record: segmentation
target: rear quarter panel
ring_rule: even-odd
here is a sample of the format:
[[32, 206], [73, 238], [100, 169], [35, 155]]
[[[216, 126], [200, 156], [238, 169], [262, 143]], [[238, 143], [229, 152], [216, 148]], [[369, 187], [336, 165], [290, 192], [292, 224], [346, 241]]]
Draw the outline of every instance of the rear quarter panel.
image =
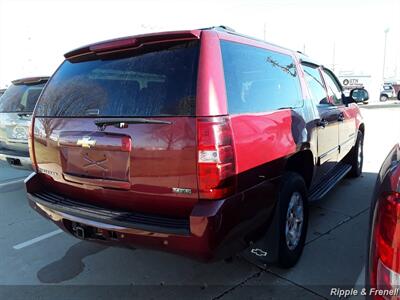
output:
[[[316, 152], [315, 119], [315, 112], [302, 76], [302, 71], [298, 64], [298, 60], [295, 54], [291, 51], [243, 37], [223, 32], [213, 32], [206, 35], [202, 33], [202, 50], [207, 49], [200, 58], [213, 63], [208, 65], [206, 70], [199, 72], [199, 79], [197, 111], [200, 115], [229, 115], [220, 43], [214, 35], [218, 35], [219, 40], [225, 40], [262, 48], [285, 54], [291, 56], [296, 64], [304, 101], [304, 106], [294, 110], [284, 109], [277, 111], [268, 111], [260, 113], [249, 113], [230, 115], [231, 124], [233, 133], [236, 161], [237, 183], [238, 192], [242, 195], [243, 203], [243, 209], [238, 213], [239, 219], [256, 219], [258, 215], [264, 214], [264, 221], [268, 221], [275, 206], [281, 176], [284, 172], [287, 159], [298, 151], [308, 149]], [[206, 80], [205, 74], [212, 75]]]

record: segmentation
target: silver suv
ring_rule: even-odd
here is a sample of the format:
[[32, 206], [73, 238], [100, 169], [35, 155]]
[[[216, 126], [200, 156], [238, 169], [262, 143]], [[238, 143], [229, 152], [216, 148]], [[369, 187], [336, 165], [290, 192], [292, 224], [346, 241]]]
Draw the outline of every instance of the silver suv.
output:
[[31, 122], [31, 116], [39, 96], [49, 77], [32, 77], [13, 81], [11, 86], [5, 92], [1, 97], [0, 106], [0, 160], [6, 161], [15, 168], [31, 169], [31, 163], [29, 155], [28, 142], [29, 127]]
[[383, 102], [384, 102], [390, 99], [395, 98], [396, 98], [396, 92], [393, 86], [388, 84], [384, 84], [381, 90], [380, 95], [380, 101]]

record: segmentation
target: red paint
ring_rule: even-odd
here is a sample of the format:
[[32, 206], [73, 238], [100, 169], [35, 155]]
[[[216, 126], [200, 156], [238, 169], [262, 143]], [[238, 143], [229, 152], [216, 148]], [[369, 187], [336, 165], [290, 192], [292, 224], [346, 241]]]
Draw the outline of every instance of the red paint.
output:
[[231, 117], [232, 126], [233, 130], [237, 160], [237, 167], [238, 173], [241, 173], [261, 165], [279, 158], [285, 157], [295, 152], [296, 146], [293, 140], [291, 128], [291, 114], [290, 110], [283, 110], [278, 112], [241, 115], [235, 115]]
[[201, 45], [199, 63], [197, 93], [196, 116], [202, 116], [225, 115], [228, 113], [227, 106], [224, 75], [222, 63], [222, 59], [220, 45], [217, 33], [212, 31], [203, 31], [201, 38]]
[[178, 41], [196, 39], [200, 38], [200, 30], [191, 30], [186, 31], [176, 31], [156, 33], [146, 34], [109, 40], [84, 46], [66, 53], [64, 56], [66, 59], [70, 59], [78, 57], [84, 55], [92, 53], [106, 53], [119, 50], [123, 50], [141, 46], [139, 45], [147, 44], [163, 42]]
[[[56, 182], [48, 182], [48, 188], [62, 194], [88, 203], [105, 205], [106, 207], [156, 213], [165, 215], [188, 216], [193, 208], [194, 203], [198, 201], [197, 185], [196, 148], [196, 119], [188, 117], [162, 118], [172, 122], [172, 124], [131, 124], [126, 128], [116, 128], [109, 125], [104, 132], [99, 132], [92, 119], [79, 118], [75, 119], [35, 119], [35, 137], [34, 144], [38, 167], [44, 171], [55, 172], [53, 178]], [[94, 165], [88, 168], [82, 167], [87, 163], [84, 159], [86, 152], [93, 161], [101, 161], [104, 154], [108, 160], [104, 165], [114, 172], [101, 175], [102, 168]], [[77, 141], [89, 135], [97, 142], [91, 149], [76, 146]], [[130, 137], [132, 144], [132, 148], [130, 152], [121, 151], [122, 142], [125, 137]], [[83, 178], [78, 182], [78, 175], [85, 175], [86, 171], [91, 178], [106, 178], [103, 184], [99, 182], [97, 188], [94, 181]], [[121, 181], [121, 185], [126, 189], [129, 182], [129, 190], [113, 190], [100, 188], [107, 186], [115, 186], [115, 180]], [[172, 191], [173, 187], [192, 189], [192, 194], [177, 194]], [[66, 180], [64, 174], [75, 176], [73, 180]], [[85, 131], [76, 131], [80, 127]], [[47, 155], [37, 155], [43, 152]], [[119, 173], [123, 171], [128, 173]]]
[[[371, 205], [372, 212], [370, 222], [370, 237], [368, 265], [366, 277], [368, 283], [372, 288], [376, 288], [384, 290], [397, 288], [397, 283], [400, 278], [400, 234], [400, 168], [400, 146], [397, 144], [391, 151], [383, 163], [379, 173], [372, 200]], [[372, 297], [375, 299], [384, 299], [379, 297]]]

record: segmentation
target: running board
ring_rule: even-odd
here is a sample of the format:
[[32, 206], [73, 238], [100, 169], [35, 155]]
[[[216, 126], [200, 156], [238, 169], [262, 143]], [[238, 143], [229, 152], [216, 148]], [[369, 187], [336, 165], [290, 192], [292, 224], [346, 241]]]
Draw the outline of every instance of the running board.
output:
[[348, 164], [343, 163], [339, 163], [336, 167], [323, 177], [320, 182], [312, 188], [309, 192], [309, 201], [314, 201], [319, 200], [325, 196], [339, 181], [349, 173], [352, 167]]

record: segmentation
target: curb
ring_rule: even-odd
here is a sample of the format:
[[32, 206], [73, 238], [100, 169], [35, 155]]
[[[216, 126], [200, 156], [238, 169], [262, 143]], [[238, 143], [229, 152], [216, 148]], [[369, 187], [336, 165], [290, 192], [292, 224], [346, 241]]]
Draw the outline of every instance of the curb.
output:
[[389, 103], [387, 104], [370, 104], [359, 106], [360, 108], [365, 109], [372, 109], [389, 108], [400, 108], [400, 103]]

